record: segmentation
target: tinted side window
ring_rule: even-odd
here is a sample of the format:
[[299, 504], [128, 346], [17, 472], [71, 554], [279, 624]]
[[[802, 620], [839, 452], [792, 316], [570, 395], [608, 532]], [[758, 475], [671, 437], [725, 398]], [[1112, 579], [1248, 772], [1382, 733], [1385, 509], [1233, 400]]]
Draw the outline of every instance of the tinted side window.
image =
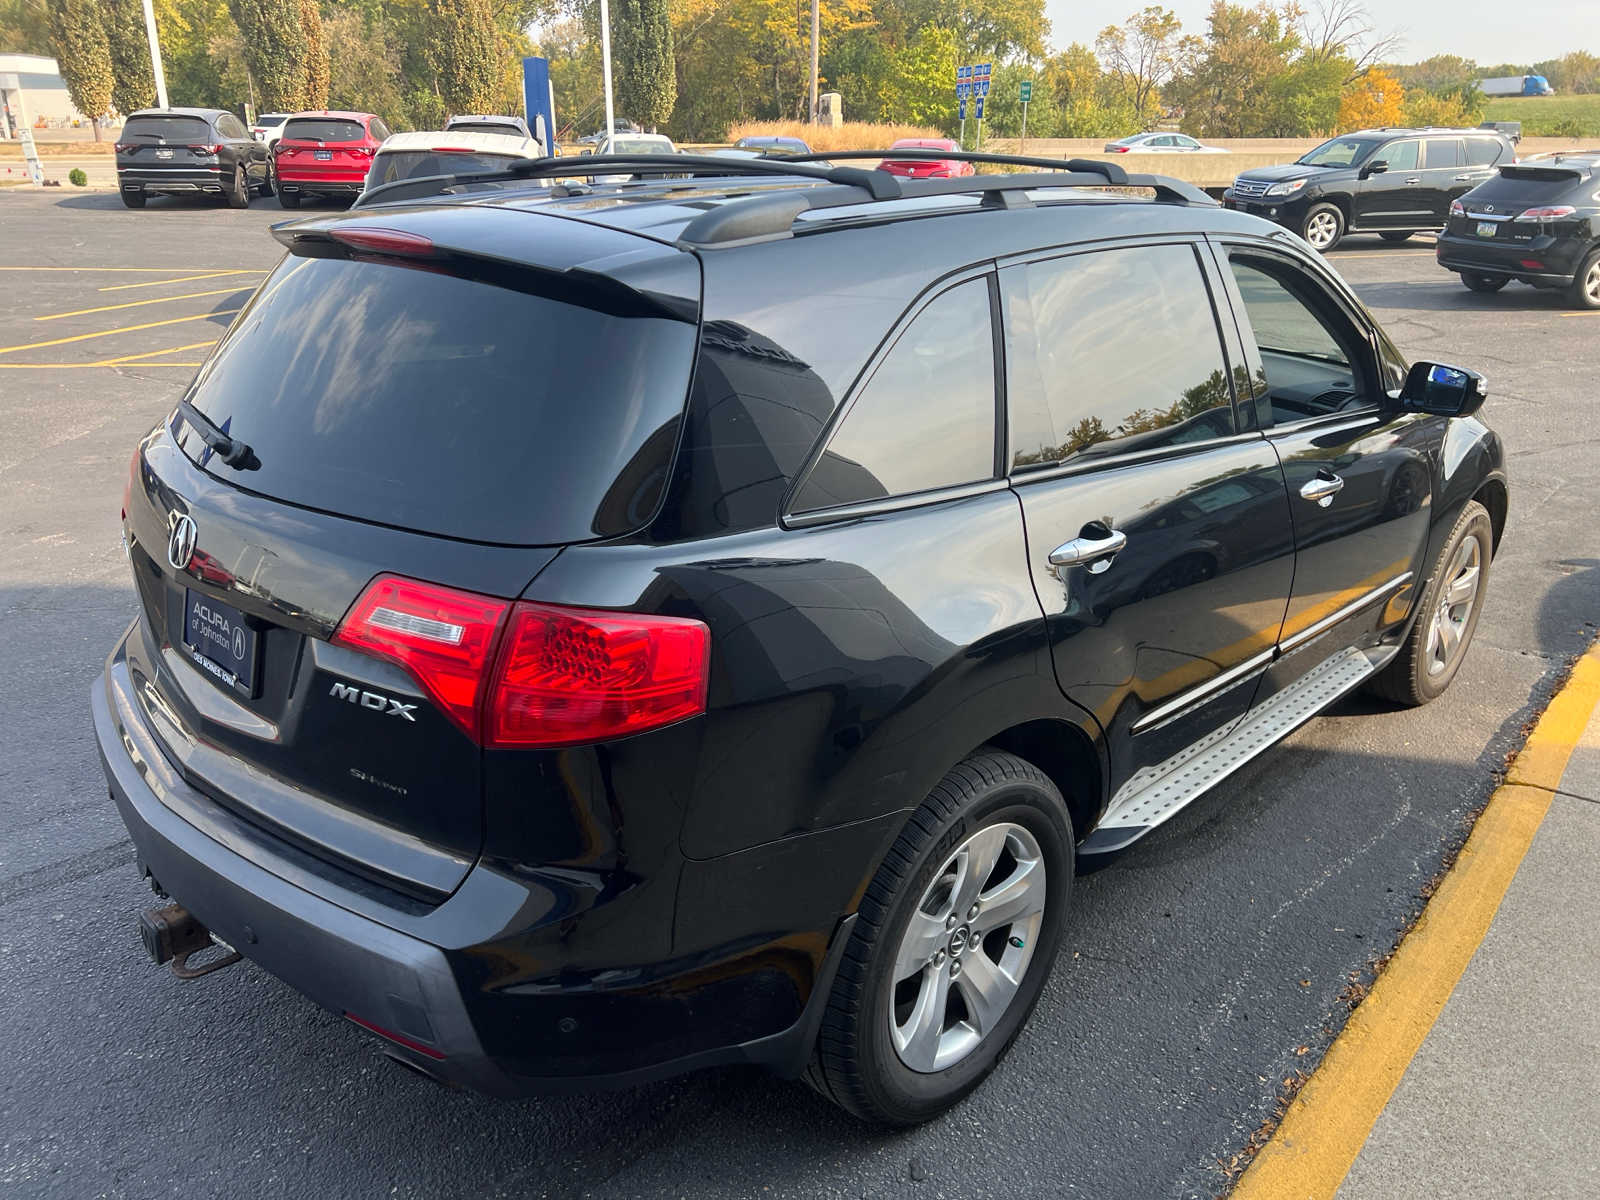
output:
[[241, 122], [230, 113], [225, 113], [218, 117], [216, 124], [218, 131], [223, 137], [231, 139], [243, 139], [249, 136]]
[[1364, 406], [1374, 401], [1367, 393], [1366, 365], [1371, 356], [1364, 339], [1337, 310], [1330, 297], [1301, 270], [1282, 260], [1236, 254], [1230, 257], [1231, 269], [1260, 353], [1264, 377], [1257, 391], [1264, 391], [1270, 403], [1272, 422], [1282, 424]]
[[1426, 143], [1424, 165], [1430, 169], [1458, 167], [1462, 165], [1461, 142], [1455, 139], [1436, 139], [1429, 139]]
[[1028, 264], [1005, 271], [1008, 409], [1011, 413], [1013, 469], [1046, 466], [1080, 457], [1210, 439], [1235, 433], [1230, 389], [1211, 297], [1193, 248], [1181, 244], [1109, 250]]
[[390, 131], [381, 119], [373, 118], [369, 123], [368, 129], [371, 137], [376, 140], [381, 141], [387, 139], [390, 135]]
[[1502, 145], [1497, 139], [1487, 138], [1469, 138], [1465, 144], [1467, 160], [1470, 165], [1493, 165], [1499, 161], [1502, 151]]
[[1374, 155], [1374, 161], [1385, 160], [1389, 171], [1407, 171], [1417, 169], [1419, 157], [1419, 142], [1413, 139], [1393, 142], [1377, 150]]
[[994, 476], [995, 382], [989, 291], [986, 277], [962, 283], [940, 295], [918, 313], [874, 371], [802, 487], [793, 507], [797, 512], [985, 480]]

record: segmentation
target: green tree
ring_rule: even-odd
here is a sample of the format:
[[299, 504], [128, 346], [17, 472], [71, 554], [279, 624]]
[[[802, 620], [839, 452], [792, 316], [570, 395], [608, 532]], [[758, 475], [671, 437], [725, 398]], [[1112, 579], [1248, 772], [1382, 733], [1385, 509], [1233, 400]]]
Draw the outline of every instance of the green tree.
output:
[[[1184, 109], [1183, 130], [1202, 137], [1284, 136], [1283, 104], [1294, 88], [1290, 74], [1302, 43], [1288, 21], [1298, 10], [1275, 10], [1265, 4], [1251, 9], [1216, 0], [1208, 16], [1208, 30], [1201, 53], [1191, 68], [1168, 88], [1169, 100]], [[1337, 90], [1332, 105], [1337, 110]]]
[[952, 28], [936, 25], [922, 27], [911, 43], [891, 55], [884, 88], [885, 117], [901, 123], [931, 125], [938, 128], [953, 128], [955, 121], [954, 73], [958, 64], [957, 34]]
[[44, 0], [0, 0], [0, 53], [46, 53], [51, 44], [49, 11]]
[[51, 37], [60, 71], [73, 103], [79, 111], [91, 119], [95, 140], [100, 141], [99, 120], [111, 106], [113, 75], [108, 41], [95, 0], [51, 0], [49, 7]]
[[1408, 89], [1421, 89], [1425, 91], [1441, 91], [1456, 87], [1484, 76], [1473, 60], [1456, 55], [1439, 54], [1415, 64], [1390, 66], [1385, 68]]
[[397, 126], [405, 125], [405, 109], [399, 85], [399, 48], [381, 14], [366, 17], [352, 9], [344, 8], [333, 11], [323, 22], [323, 34], [330, 53], [327, 106], [336, 109], [378, 113]]
[[488, 0], [428, 0], [429, 39], [424, 51], [434, 76], [433, 90], [444, 110], [449, 113], [482, 112], [488, 108], [496, 92], [498, 49], [494, 14]]
[[1160, 91], [1169, 81], [1186, 70], [1199, 48], [1199, 39], [1183, 35], [1180, 21], [1171, 10], [1152, 5], [1133, 15], [1121, 26], [1107, 26], [1096, 38], [1096, 50], [1101, 62], [1131, 103], [1137, 120], [1144, 124], [1152, 123], [1159, 115]]
[[228, 0], [228, 6], [237, 28], [245, 61], [252, 75], [260, 107], [264, 111], [294, 112], [306, 108], [307, 58], [308, 49], [305, 31], [301, 22], [299, 0]]
[[667, 124], [671, 118], [676, 98], [676, 85], [672, 32], [666, 0], [620, 0], [612, 7], [614, 84], [618, 110], [651, 130]]
[[124, 115], [155, 105], [157, 97], [146, 29], [140, 0], [101, 0], [101, 7], [113, 72], [112, 103]]
[[300, 20], [305, 40], [305, 72], [304, 107], [308, 109], [327, 109], [330, 84], [330, 51], [324, 35], [323, 20], [316, 0], [300, 0]]

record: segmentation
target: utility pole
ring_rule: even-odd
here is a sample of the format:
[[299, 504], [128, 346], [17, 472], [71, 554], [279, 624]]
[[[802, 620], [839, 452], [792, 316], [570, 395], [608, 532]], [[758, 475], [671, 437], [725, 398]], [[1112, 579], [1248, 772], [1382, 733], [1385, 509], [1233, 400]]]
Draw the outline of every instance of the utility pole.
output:
[[819, 119], [818, 106], [820, 11], [820, 0], [811, 0], [811, 46], [809, 111], [810, 115], [810, 123], [815, 124]]
[[168, 98], [165, 82], [156, 23], [152, 0], [143, 0], [143, 10], [151, 56], [154, 79], [159, 107], [165, 109], [169, 107]]
[[610, 141], [614, 133], [615, 126], [611, 55], [611, 42], [609, 24], [609, 0], [599, 0], [600, 16], [602, 27], [602, 47], [605, 113], [605, 134], [600, 145], [601, 152], [611, 152]]

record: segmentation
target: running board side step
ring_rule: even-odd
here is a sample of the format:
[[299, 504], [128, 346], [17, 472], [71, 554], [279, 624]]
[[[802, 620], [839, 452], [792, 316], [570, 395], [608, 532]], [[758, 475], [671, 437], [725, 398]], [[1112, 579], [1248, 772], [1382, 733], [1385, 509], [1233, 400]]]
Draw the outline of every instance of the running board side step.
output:
[[1178, 752], [1166, 761], [1138, 773], [1119, 790], [1097, 828], [1077, 848], [1080, 861], [1119, 852], [1175, 815], [1204, 792], [1283, 739], [1385, 666], [1399, 650], [1398, 646], [1381, 646], [1366, 650], [1351, 647], [1329, 658], [1249, 712], [1237, 724]]

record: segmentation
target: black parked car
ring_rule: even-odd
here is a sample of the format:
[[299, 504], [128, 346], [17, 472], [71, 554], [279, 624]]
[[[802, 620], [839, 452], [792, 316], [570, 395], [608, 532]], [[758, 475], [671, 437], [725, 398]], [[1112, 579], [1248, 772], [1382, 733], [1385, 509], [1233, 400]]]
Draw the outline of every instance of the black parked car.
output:
[[[1066, 936], [1075, 872], [1127, 847], [1341, 695], [1364, 684], [1405, 705], [1438, 697], [1460, 668], [1508, 509], [1501, 440], [1477, 417], [1482, 382], [1470, 372], [1404, 360], [1337, 275], [1265, 222], [1222, 210], [1191, 186], [1090, 162], [1058, 172], [909, 181], [877, 171], [683, 155], [681, 170], [705, 177], [690, 203], [670, 180], [551, 190], [540, 179], [633, 169], [630, 157], [518, 163], [497, 193], [418, 196], [441, 181], [388, 184], [356, 210], [277, 227], [288, 253], [133, 460], [123, 514], [140, 611], [91, 694], [109, 788], [164, 907], [141, 922], [152, 955], [196, 973], [215, 938], [376, 1035], [410, 1068], [498, 1095], [645, 1080], [716, 1063], [766, 1063], [871, 1120], [910, 1124], [954, 1104], [992, 1069], [1027, 1019]], [[1084, 197], [1107, 183], [1151, 192]]]
[[1511, 142], [1492, 130], [1388, 129], [1355, 132], [1328, 140], [1292, 164], [1251, 169], [1240, 174], [1223, 195], [1226, 206], [1271, 220], [1300, 234], [1315, 250], [1330, 251], [1346, 233], [1377, 233], [1390, 241], [1403, 241], [1416, 232], [1440, 230], [1446, 222], [1451, 201], [1492, 176], [1495, 165], [1515, 160]]
[[159, 110], [141, 110], [128, 117], [115, 146], [117, 176], [122, 201], [128, 208], [142, 208], [151, 194], [210, 194], [225, 200], [232, 208], [248, 208], [251, 190], [271, 194], [269, 150], [254, 138], [239, 117], [223, 109], [173, 108]]
[[1452, 203], [1449, 221], [1435, 248], [1439, 264], [1460, 274], [1464, 285], [1477, 292], [1497, 292], [1514, 278], [1539, 288], [1567, 290], [1572, 303], [1581, 308], [1600, 309], [1600, 150], [1561, 154], [1501, 169], [1498, 175]]

